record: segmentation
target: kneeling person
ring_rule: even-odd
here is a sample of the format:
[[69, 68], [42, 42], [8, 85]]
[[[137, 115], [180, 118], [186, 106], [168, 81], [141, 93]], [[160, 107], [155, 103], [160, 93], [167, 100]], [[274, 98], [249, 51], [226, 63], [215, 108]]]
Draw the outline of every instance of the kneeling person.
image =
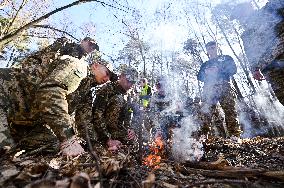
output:
[[135, 138], [135, 133], [130, 127], [130, 114], [127, 102], [124, 98], [124, 96], [129, 89], [135, 84], [138, 79], [138, 72], [133, 68], [129, 67], [125, 67], [122, 71], [118, 81], [105, 85], [97, 94], [94, 103], [93, 108], [94, 128], [97, 134], [99, 140], [102, 144], [106, 144], [109, 150], [113, 151], [117, 151], [123, 142], [127, 141], [126, 136], [127, 135], [129, 141]]

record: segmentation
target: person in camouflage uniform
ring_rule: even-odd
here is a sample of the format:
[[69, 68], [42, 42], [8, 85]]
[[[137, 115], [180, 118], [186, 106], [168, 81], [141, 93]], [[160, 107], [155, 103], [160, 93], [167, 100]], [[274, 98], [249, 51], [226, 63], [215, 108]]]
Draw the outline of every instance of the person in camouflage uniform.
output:
[[0, 71], [0, 102], [0, 150], [1, 150], [3, 146], [10, 146], [14, 144], [13, 138], [9, 137], [10, 133], [9, 126], [9, 116], [15, 112], [16, 111], [14, 110], [19, 108], [19, 103], [16, 102], [17, 98], [21, 98], [22, 96], [17, 87], [17, 81], [15, 78], [15, 74], [16, 72], [11, 69], [5, 68], [1, 68]]
[[127, 91], [137, 82], [138, 78], [138, 72], [133, 68], [129, 67], [125, 67], [121, 72], [120, 76], [118, 81], [110, 83], [101, 88], [96, 95], [96, 98], [93, 105], [93, 125], [94, 130], [97, 134], [99, 143], [100, 142], [107, 145], [109, 150], [114, 151], [118, 150], [122, 143], [125, 143], [126, 139], [126, 135], [128, 135], [128, 139], [134, 139], [135, 135], [134, 131], [130, 127], [130, 114], [127, 102], [124, 98]]
[[20, 121], [20, 125], [24, 122], [30, 121], [24, 118], [29, 117], [31, 105], [35, 97], [36, 91], [39, 85], [46, 77], [57, 66], [57, 62], [53, 61], [64, 55], [68, 55], [82, 60], [86, 60], [88, 54], [96, 50], [97, 51], [99, 50], [99, 46], [97, 45], [96, 41], [88, 37], [84, 38], [79, 44], [71, 41], [64, 37], [58, 39], [51, 45], [47, 47], [33, 53], [24, 59], [19, 65], [20, 69], [20, 73], [16, 75], [17, 79], [19, 82], [19, 87], [22, 88], [22, 92], [26, 99], [18, 104], [22, 105], [19, 107], [20, 111], [14, 115], [14, 120], [16, 123]]
[[[257, 11], [253, 9], [251, 5], [243, 4], [237, 6], [232, 14], [232, 18], [237, 18], [245, 30], [241, 36], [243, 41], [245, 51], [250, 64], [253, 75], [255, 79], [260, 81], [265, 79], [270, 83], [273, 90], [280, 103], [284, 106], [284, 79], [283, 75], [284, 71], [284, 1], [280, 0], [270, 0], [266, 5]], [[246, 6], [244, 10], [244, 6]], [[264, 75], [263, 77], [262, 72]]]
[[225, 119], [228, 135], [229, 137], [234, 136], [239, 137], [241, 132], [237, 118], [237, 114], [235, 106], [236, 95], [230, 85], [230, 79], [237, 71], [236, 66], [234, 61], [231, 56], [225, 55], [217, 55], [217, 45], [215, 41], [212, 41], [206, 44], [206, 49], [209, 56], [209, 60], [202, 64], [199, 71], [197, 76], [198, 80], [204, 82], [202, 97], [202, 101], [204, 105], [203, 109], [204, 119], [203, 125], [201, 130], [203, 134], [208, 134], [211, 127], [209, 126], [211, 121], [213, 111], [216, 107], [216, 104], [219, 102], [224, 111], [225, 115]]
[[[68, 113], [68, 104], [66, 99], [67, 95], [75, 91], [78, 87], [82, 79], [86, 77], [88, 72], [88, 65], [82, 60], [83, 55], [92, 52], [97, 46], [89, 38], [83, 40], [80, 45], [77, 45], [78, 48], [71, 48], [70, 50], [76, 50], [79, 52], [69, 52], [70, 55], [75, 54], [74, 56], [82, 58], [80, 59], [67, 55], [60, 56], [55, 59], [51, 59], [47, 62], [51, 65], [45, 67], [49, 70], [47, 71], [38, 64], [38, 69], [42, 68], [47, 74], [39, 74], [43, 72], [36, 69], [28, 69], [22, 68], [20, 74], [27, 70], [26, 78], [29, 78], [28, 73], [31, 78], [36, 78], [35, 80], [31, 79], [27, 79], [25, 83], [27, 87], [23, 87], [22, 83], [20, 83], [18, 88], [22, 88], [24, 91], [31, 88], [35, 89], [34, 93], [29, 89], [28, 93], [34, 96], [32, 103], [28, 109], [30, 114], [29, 116], [25, 116], [32, 120], [31, 126], [23, 126], [23, 121], [17, 121], [17, 119], [13, 118], [13, 126], [10, 130], [12, 135], [15, 140], [19, 141], [19, 145], [28, 149], [33, 149], [45, 145], [49, 145], [54, 151], [54, 141], [59, 140], [61, 144], [61, 149], [65, 155], [77, 155], [83, 152], [83, 150], [76, 140], [72, 137], [73, 133], [70, 131], [71, 123], [70, 115]], [[108, 81], [110, 72], [106, 67], [102, 66], [106, 69], [104, 73], [100, 76], [106, 75], [100, 79], [102, 83]], [[91, 72], [94, 77], [95, 75], [95, 67], [94, 63], [91, 67]], [[33, 84], [37, 87], [29, 87], [29, 83], [34, 81], [36, 80], [37, 84]], [[42, 75], [43, 80], [38, 82], [36, 76], [39, 76]]]
[[93, 93], [94, 95], [93, 89], [95, 89], [109, 80], [113, 82], [113, 81], [117, 81], [117, 75], [112, 72], [112, 68], [111, 63], [104, 60], [97, 60], [92, 67], [95, 76], [90, 75], [86, 78], [82, 80], [77, 90], [69, 95], [67, 97], [69, 108], [69, 114], [75, 113], [75, 128], [74, 126], [75, 131], [80, 138], [86, 141], [87, 136], [85, 131], [88, 131], [88, 135], [92, 143], [95, 141], [96, 135], [94, 131], [92, 131], [93, 124], [92, 121], [92, 113]]

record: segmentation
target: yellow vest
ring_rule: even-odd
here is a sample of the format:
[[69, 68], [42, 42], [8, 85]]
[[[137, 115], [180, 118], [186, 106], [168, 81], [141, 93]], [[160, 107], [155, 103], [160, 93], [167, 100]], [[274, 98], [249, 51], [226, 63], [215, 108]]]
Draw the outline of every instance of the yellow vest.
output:
[[[140, 95], [142, 96], [146, 96], [147, 94], [147, 93], [149, 86], [146, 84], [143, 88]], [[148, 107], [149, 103], [149, 100], [145, 99], [142, 99], [142, 103], [144, 107]]]

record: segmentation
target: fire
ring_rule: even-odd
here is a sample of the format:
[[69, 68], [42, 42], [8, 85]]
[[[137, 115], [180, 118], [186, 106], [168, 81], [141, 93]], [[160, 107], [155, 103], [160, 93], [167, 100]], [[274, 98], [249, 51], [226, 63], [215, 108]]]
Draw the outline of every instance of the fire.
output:
[[151, 154], [150, 154], [146, 157], [143, 159], [143, 163], [149, 167], [156, 169], [159, 168], [159, 164], [160, 164], [162, 158], [161, 156], [163, 153], [164, 149], [164, 145], [163, 141], [161, 137], [157, 137], [153, 143], [149, 144], [150, 148]]

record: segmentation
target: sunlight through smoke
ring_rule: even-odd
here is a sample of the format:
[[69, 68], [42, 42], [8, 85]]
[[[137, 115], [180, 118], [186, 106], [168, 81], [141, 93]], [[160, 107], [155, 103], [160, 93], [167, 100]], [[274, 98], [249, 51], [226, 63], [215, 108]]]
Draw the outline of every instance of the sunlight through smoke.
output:
[[[282, 122], [284, 117], [284, 108], [280, 102], [274, 98], [272, 96], [267, 88], [266, 89], [267, 85], [263, 84], [260, 87], [260, 91], [258, 94], [254, 95], [252, 99], [255, 101], [255, 108], [253, 108], [258, 119], [253, 120], [254, 118], [250, 119], [248, 114], [252, 115], [250, 111], [244, 111], [239, 113], [240, 121], [243, 126], [243, 130], [244, 132], [242, 136], [244, 138], [250, 138], [256, 136], [268, 136], [266, 135], [275, 136], [283, 136], [284, 130], [284, 126]], [[244, 109], [247, 107], [241, 106], [238, 108]]]
[[[161, 23], [153, 32], [152, 36], [153, 36], [154, 41], [151, 42], [155, 42], [162, 47], [163, 50], [174, 50], [180, 48], [183, 41], [184, 41], [184, 37], [186, 37], [186, 33], [185, 29], [178, 26], [173, 23]], [[179, 33], [177, 36], [177, 32], [179, 32]]]
[[172, 151], [173, 157], [174, 157], [176, 161], [183, 162], [187, 161], [196, 162], [200, 160], [204, 153], [203, 147], [202, 143], [195, 139], [191, 136], [193, 132], [197, 131], [198, 127], [197, 124], [192, 121], [191, 117], [187, 117], [183, 119], [181, 123], [181, 128], [177, 128], [173, 130], [173, 136]]

